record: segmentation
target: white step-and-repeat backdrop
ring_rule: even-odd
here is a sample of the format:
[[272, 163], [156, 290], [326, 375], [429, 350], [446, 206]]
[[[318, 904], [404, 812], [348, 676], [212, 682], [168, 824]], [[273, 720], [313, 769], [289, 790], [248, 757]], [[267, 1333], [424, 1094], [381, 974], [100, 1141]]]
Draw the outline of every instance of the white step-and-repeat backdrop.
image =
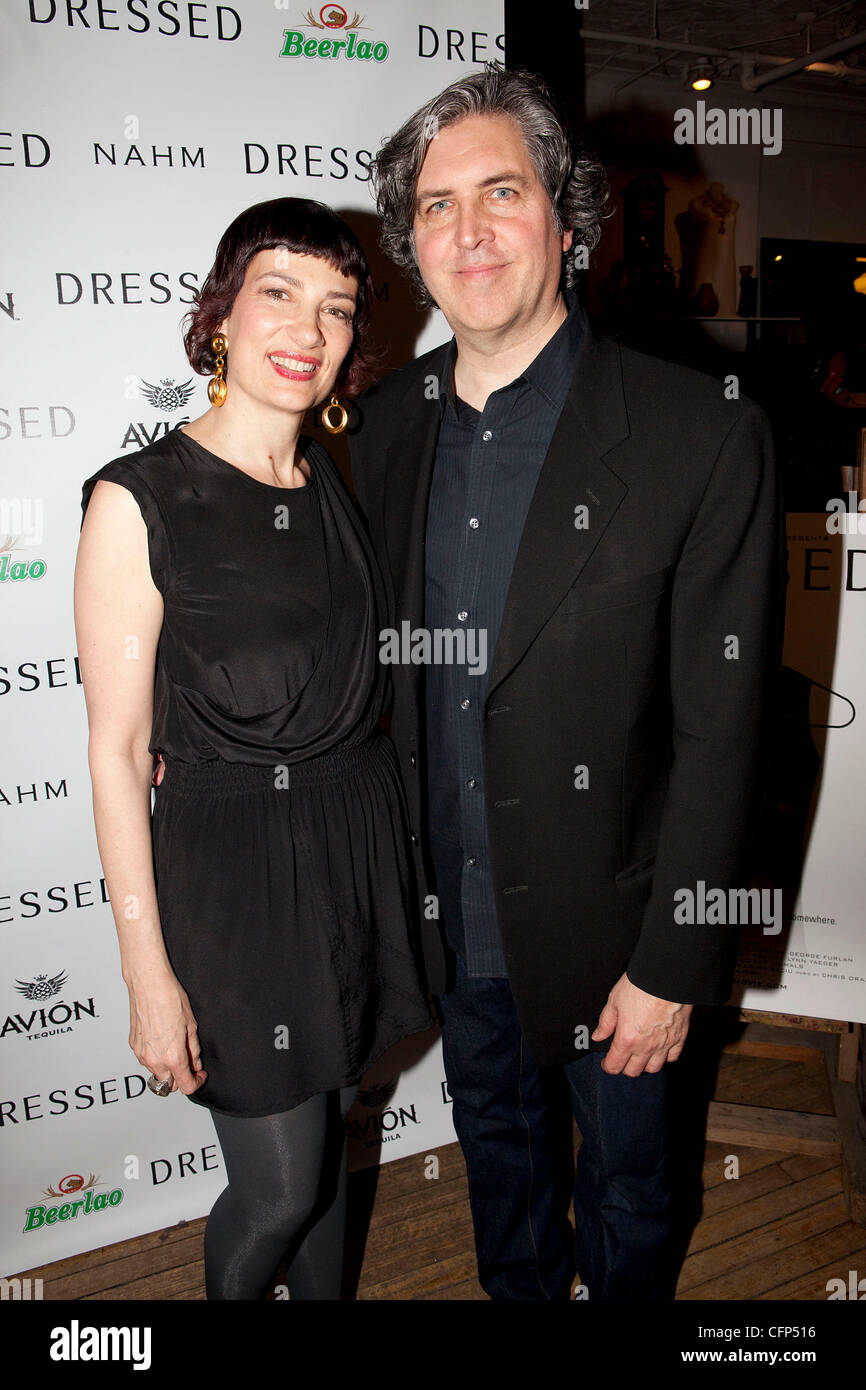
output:
[[[3, 1171], [0, 1272], [11, 1273], [207, 1213], [226, 1180], [210, 1115], [178, 1094], [155, 1098], [128, 1044], [128, 1001], [92, 823], [85, 707], [76, 662], [71, 594], [83, 479], [110, 459], [137, 448], [207, 410], [206, 381], [190, 372], [178, 327], [212, 262], [220, 234], [241, 209], [283, 195], [316, 197], [348, 216], [371, 256], [377, 289], [376, 334], [397, 364], [451, 336], [443, 318], [413, 314], [409, 290], [377, 250], [368, 165], [379, 145], [424, 98], [504, 52], [502, 0], [371, 0], [361, 8], [277, 0], [4, 0], [0, 21], [4, 62], [0, 146], [3, 199], [0, 318], [3, 364], [0, 404], [2, 648], [0, 652], [0, 708], [3, 722], [0, 1019], [0, 1148]], [[436, 1034], [383, 1058], [366, 1079], [351, 1121], [355, 1166], [427, 1151], [455, 1138]]]
[[[206, 1213], [226, 1182], [211, 1117], [180, 1096], [153, 1098], [128, 1044], [128, 1004], [92, 823], [85, 711], [76, 658], [71, 598], [82, 480], [111, 458], [136, 449], [206, 410], [205, 382], [190, 373], [178, 326], [211, 263], [219, 235], [242, 208], [285, 193], [320, 198], [349, 217], [371, 254], [378, 294], [377, 331], [393, 365], [446, 339], [442, 317], [419, 317], [399, 276], [377, 252], [367, 166], [381, 139], [427, 96], [502, 51], [502, 0], [376, 0], [364, 10], [267, 0], [5, 0], [0, 20], [4, 57], [0, 153], [4, 199], [0, 320], [4, 362], [0, 395], [0, 552], [3, 865], [0, 883], [0, 1150], [3, 1170], [0, 1269], [9, 1274]], [[866, 586], [866, 536], [826, 534], [823, 517], [792, 518], [791, 610], [777, 732], [775, 818], [762, 849], [768, 884], [794, 884], [804, 839], [809, 851], [790, 932], [746, 928], [739, 993], [747, 1006], [864, 1021], [866, 863], [862, 777], [866, 763], [862, 717], [866, 660], [860, 596]], [[454, 1138], [438, 1042], [432, 1034], [390, 1053], [367, 1076], [351, 1119], [354, 1166], [426, 1152]]]

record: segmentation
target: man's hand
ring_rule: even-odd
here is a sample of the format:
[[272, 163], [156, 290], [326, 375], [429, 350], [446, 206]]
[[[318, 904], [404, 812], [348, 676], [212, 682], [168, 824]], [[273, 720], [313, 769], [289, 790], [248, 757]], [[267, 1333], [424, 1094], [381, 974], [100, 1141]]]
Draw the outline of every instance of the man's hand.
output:
[[602, 1041], [615, 1031], [614, 1038], [601, 1066], [608, 1073], [623, 1073], [635, 1077], [643, 1072], [659, 1072], [666, 1061], [675, 1061], [680, 1056], [688, 1031], [692, 1005], [663, 1000], [638, 988], [623, 974], [610, 992], [592, 1037], [593, 1041]]

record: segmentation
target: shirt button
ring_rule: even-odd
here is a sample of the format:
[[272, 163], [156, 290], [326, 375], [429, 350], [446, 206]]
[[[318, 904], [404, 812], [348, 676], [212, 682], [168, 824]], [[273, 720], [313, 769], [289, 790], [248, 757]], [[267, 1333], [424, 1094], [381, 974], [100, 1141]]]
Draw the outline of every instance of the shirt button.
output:
[[474, 789], [477, 784], [477, 780], [473, 777], [469, 777], [466, 782], [466, 786], [470, 789]]
[[416, 754], [413, 750], [410, 754], [410, 765], [414, 768], [416, 765], [417, 759]]
[[411, 842], [415, 845], [419, 845], [419, 840], [418, 836], [416, 832], [412, 831], [411, 834]]
[[490, 439], [492, 439], [493, 435], [491, 430], [488, 429], [483, 432], [482, 437], [483, 442], [489, 442]]
[[466, 858], [466, 865], [472, 867], [476, 865], [477, 861], [476, 856], [470, 856]]
[[469, 519], [469, 526], [473, 529], [477, 529], [479, 526], [479, 520], [476, 516]]
[[465, 710], [470, 708], [471, 702], [469, 698], [465, 698], [460, 701], [460, 705], [461, 709]]
[[458, 620], [462, 621], [466, 621], [468, 617], [468, 612], [465, 610], [460, 610], [457, 615]]

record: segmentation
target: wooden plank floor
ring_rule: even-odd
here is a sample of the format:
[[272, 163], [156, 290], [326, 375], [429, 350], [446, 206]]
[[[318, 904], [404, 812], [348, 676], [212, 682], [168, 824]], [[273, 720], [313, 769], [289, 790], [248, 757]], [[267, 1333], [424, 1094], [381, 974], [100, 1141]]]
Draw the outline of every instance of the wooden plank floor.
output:
[[[730, 1178], [732, 1145], [702, 1141], [703, 1159], [699, 1218], [689, 1236], [677, 1290], [678, 1300], [827, 1300], [827, 1279], [847, 1276], [849, 1269], [866, 1270], [866, 1229], [848, 1219], [838, 1157], [795, 1154], [738, 1146], [739, 1177]], [[477, 1281], [465, 1171], [459, 1145], [438, 1149], [439, 1178], [426, 1178], [424, 1153], [351, 1175], [346, 1296], [362, 1300], [487, 1300]], [[204, 1300], [203, 1218], [21, 1273], [44, 1279], [44, 1299], [103, 1300]], [[828, 1114], [833, 1111], [822, 1057], [817, 1053], [795, 1061], [721, 1054], [711, 1094], [717, 1100]]]

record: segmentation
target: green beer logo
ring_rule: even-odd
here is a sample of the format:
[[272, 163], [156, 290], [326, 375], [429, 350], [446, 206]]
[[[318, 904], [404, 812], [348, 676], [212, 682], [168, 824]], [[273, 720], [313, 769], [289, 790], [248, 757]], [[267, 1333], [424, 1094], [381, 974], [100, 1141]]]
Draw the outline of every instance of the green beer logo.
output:
[[374, 43], [366, 39], [358, 40], [358, 30], [364, 28], [364, 17], [356, 11], [350, 21], [347, 11], [340, 5], [327, 3], [319, 11], [317, 18], [311, 9], [304, 14], [306, 24], [302, 27], [320, 31], [344, 32], [344, 38], [307, 36], [300, 30], [284, 30], [284, 43], [279, 56], [330, 59], [343, 58], [349, 60], [372, 61], [380, 63], [387, 59], [389, 51], [387, 43], [381, 41]]
[[116, 1188], [107, 1193], [94, 1194], [93, 1188], [104, 1183], [91, 1172], [87, 1181], [80, 1174], [68, 1174], [61, 1179], [56, 1189], [50, 1186], [42, 1194], [48, 1199], [59, 1199], [77, 1193], [85, 1194], [73, 1201], [51, 1206], [37, 1204], [26, 1209], [26, 1220], [23, 1233], [79, 1217], [80, 1212], [85, 1215], [118, 1206], [124, 1197], [122, 1189]]

